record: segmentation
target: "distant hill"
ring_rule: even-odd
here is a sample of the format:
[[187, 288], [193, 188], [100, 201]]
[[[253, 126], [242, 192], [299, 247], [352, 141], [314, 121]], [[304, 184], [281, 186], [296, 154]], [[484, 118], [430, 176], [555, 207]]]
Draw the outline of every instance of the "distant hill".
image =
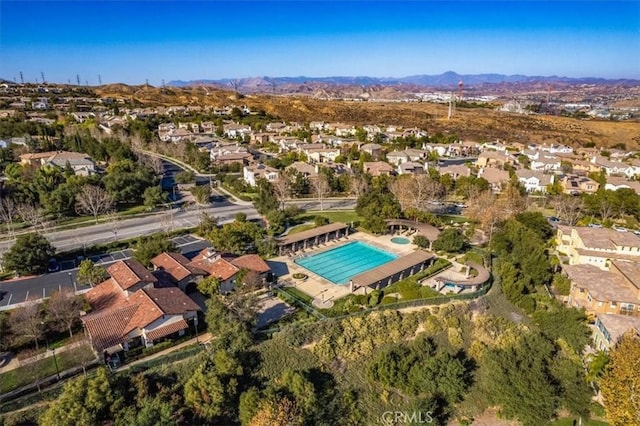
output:
[[461, 80], [465, 87], [487, 84], [512, 83], [527, 83], [538, 82], [578, 84], [617, 84], [640, 85], [640, 80], [628, 79], [607, 79], [591, 77], [578, 78], [555, 76], [540, 76], [489, 74], [459, 74], [453, 71], [449, 71], [438, 75], [417, 75], [398, 78], [383, 78], [363, 76], [354, 76], [310, 77], [306, 76], [290, 77], [257, 77], [237, 79], [222, 79], [214, 80], [208, 79], [185, 81], [179, 80], [169, 81], [168, 86], [181, 87], [205, 85], [231, 88], [235, 84], [240, 92], [266, 92], [277, 86], [316, 84], [327, 85], [356, 85], [361, 86], [390, 85], [409, 85], [431, 87], [448, 87], [457, 86]]

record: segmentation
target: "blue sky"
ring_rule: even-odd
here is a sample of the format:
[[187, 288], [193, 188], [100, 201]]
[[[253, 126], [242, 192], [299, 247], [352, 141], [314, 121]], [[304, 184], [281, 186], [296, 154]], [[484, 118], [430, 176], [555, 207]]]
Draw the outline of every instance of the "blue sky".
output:
[[79, 74], [82, 82], [97, 84], [99, 73], [103, 82], [143, 83], [147, 79], [156, 86], [160, 81], [261, 76], [354, 76], [399, 77], [420, 74], [437, 74], [450, 70], [463, 74], [489, 73], [568, 76], [573, 77], [640, 78], [640, 0], [619, 2], [573, 1], [475, 1], [395, 2], [369, 1], [301, 1], [295, 2], [205, 1], [199, 2], [157, 1], [45, 2], [0, 0], [0, 78], [15, 79], [22, 70], [25, 81], [35, 81], [43, 71], [48, 81], [66, 82]]

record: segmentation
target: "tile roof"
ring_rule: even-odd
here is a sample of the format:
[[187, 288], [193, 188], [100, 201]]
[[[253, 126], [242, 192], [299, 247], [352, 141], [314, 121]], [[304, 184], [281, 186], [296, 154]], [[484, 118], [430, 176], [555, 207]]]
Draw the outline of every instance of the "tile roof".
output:
[[164, 314], [177, 315], [184, 314], [189, 311], [200, 311], [199, 306], [194, 301], [178, 288], [174, 287], [175, 288], [158, 288], [146, 289], [140, 290], [146, 293], [149, 298], [151, 298], [154, 303]]
[[101, 351], [107, 348], [115, 345], [124, 343], [126, 340], [126, 335], [124, 331], [132, 317], [138, 309], [138, 305], [125, 305], [116, 309], [109, 309], [93, 314], [81, 318], [90, 336], [93, 345], [97, 351]]
[[235, 266], [239, 268], [243, 268], [260, 273], [265, 273], [270, 271], [270, 267], [268, 265], [259, 255], [255, 254], [247, 254], [231, 260], [231, 263]]
[[278, 241], [278, 245], [282, 246], [306, 240], [307, 239], [344, 229], [348, 228], [348, 225], [343, 223], [337, 222], [318, 227], [308, 230], [297, 233], [292, 234], [284, 237]]
[[191, 261], [189, 265], [200, 269], [224, 281], [230, 278], [238, 272], [239, 268], [235, 266], [227, 260], [223, 259], [219, 254], [214, 253], [212, 254], [208, 249], [204, 249]]
[[111, 277], [105, 281], [91, 289], [85, 294], [85, 296], [93, 310], [96, 311], [107, 309], [115, 306], [123, 302], [126, 298], [122, 290]]
[[112, 279], [123, 289], [126, 290], [141, 282], [150, 283], [154, 283], [158, 281], [141, 263], [134, 259], [126, 259], [114, 263], [107, 268], [107, 272], [111, 275]]
[[632, 303], [637, 304], [639, 301], [637, 288], [633, 287], [622, 275], [608, 271], [604, 271], [593, 265], [563, 265], [563, 270], [576, 287], [586, 289], [595, 300], [605, 302], [611, 301]]
[[614, 314], [597, 314], [598, 319], [604, 326], [609, 333], [612, 343], [617, 342], [621, 336], [630, 330], [634, 330], [640, 335], [640, 318], [626, 315]]
[[167, 272], [172, 276], [177, 283], [190, 275], [206, 275], [206, 272], [196, 267], [189, 265], [190, 261], [180, 253], [164, 252], [153, 258], [151, 262], [154, 266]]
[[161, 327], [159, 327], [145, 333], [147, 339], [152, 341], [169, 335], [188, 328], [187, 322], [183, 319]]
[[[94, 347], [99, 351], [111, 346], [125, 342], [129, 333], [137, 329], [143, 329], [165, 315], [184, 315], [189, 312], [201, 311], [197, 304], [177, 288], [162, 288], [158, 289], [142, 289], [125, 299], [120, 299], [119, 303], [108, 308], [82, 317], [83, 322], [91, 337]], [[120, 291], [113, 285], [113, 291]]]
[[414, 266], [423, 263], [435, 256], [431, 253], [421, 250], [417, 250], [407, 255], [396, 259], [353, 277], [352, 280], [355, 285], [359, 287], [369, 286], [397, 274]]

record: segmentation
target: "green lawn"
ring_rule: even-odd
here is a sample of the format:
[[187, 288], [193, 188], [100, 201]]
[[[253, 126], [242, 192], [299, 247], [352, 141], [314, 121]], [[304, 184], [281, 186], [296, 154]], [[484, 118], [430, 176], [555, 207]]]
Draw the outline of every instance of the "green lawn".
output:
[[40, 379], [51, 376], [56, 374], [56, 367], [55, 362], [57, 361], [59, 372], [91, 361], [96, 358], [88, 344], [65, 352], [56, 353], [56, 360], [52, 357], [48, 357], [30, 364], [22, 366], [16, 369], [0, 374], [0, 393], [5, 393], [34, 382]]
[[280, 289], [280, 290], [300, 300], [309, 305], [313, 302], [313, 297], [312, 297], [307, 294], [296, 288], [288, 287], [284, 287]]
[[355, 222], [359, 222], [364, 219], [354, 211], [350, 210], [340, 211], [332, 210], [319, 212], [321, 211], [308, 212], [299, 218], [301, 222], [309, 221], [313, 221], [316, 216], [322, 216], [328, 218], [332, 222], [341, 222], [346, 223]]
[[304, 224], [293, 227], [289, 232], [288, 235], [294, 234], [311, 229], [315, 228], [317, 226], [314, 224]]

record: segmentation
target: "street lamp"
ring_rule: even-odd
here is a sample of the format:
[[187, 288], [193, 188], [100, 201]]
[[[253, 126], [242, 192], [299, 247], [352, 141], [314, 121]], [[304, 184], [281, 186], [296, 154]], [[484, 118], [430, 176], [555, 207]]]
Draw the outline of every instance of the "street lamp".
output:
[[59, 369], [55, 352], [55, 348], [53, 348], [51, 349], [55, 366], [56, 370], [56, 376], [58, 381], [60, 380], [60, 376]]
[[70, 272], [68, 272], [68, 274], [70, 281], [73, 286], [74, 290], [74, 293], [77, 293], [77, 288], [75, 280], [73, 280], [72, 273]]
[[196, 336], [196, 343], [199, 343], [198, 334], [198, 321], [197, 312], [196, 315], [194, 318], [194, 324]]

